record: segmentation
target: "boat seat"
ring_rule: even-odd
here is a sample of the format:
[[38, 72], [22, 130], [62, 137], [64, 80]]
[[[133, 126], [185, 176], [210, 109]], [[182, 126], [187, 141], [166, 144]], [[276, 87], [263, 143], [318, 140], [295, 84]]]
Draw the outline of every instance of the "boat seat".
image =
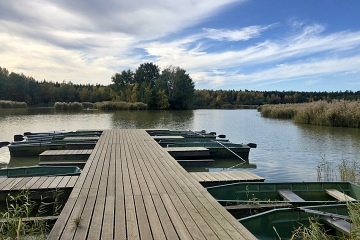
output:
[[326, 189], [327, 194], [328, 194], [333, 197], [339, 201], [355, 201], [357, 200], [335, 189]]
[[323, 219], [325, 223], [326, 224], [332, 227], [338, 231], [339, 231], [345, 235], [348, 236], [350, 236], [350, 232], [351, 224], [345, 220], [328, 217], [323, 218]]
[[304, 202], [305, 200], [290, 190], [282, 189], [283, 190], [278, 190], [279, 195], [283, 197], [285, 201], [286, 200], [292, 202]]

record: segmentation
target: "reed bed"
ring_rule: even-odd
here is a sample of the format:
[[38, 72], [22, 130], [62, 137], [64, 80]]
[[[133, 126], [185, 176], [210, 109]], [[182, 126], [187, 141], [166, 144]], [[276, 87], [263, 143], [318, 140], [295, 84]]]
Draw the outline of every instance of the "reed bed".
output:
[[56, 102], [54, 105], [55, 109], [58, 110], [62, 110], [60, 111], [67, 110], [75, 110], [80, 111], [78, 110], [83, 110], [84, 108], [83, 104], [78, 102], [72, 102], [68, 103], [64, 102]]
[[8, 108], [27, 108], [27, 104], [24, 102], [20, 102], [5, 100], [0, 100], [0, 109], [3, 108], [3, 109]]
[[[31, 194], [29, 190], [25, 190], [15, 195], [8, 194], [6, 201], [6, 209], [0, 213], [2, 221], [0, 224], [0, 239], [46, 239], [51, 227], [48, 221], [40, 217], [51, 216], [55, 216], [59, 215], [63, 207], [63, 205], [60, 200], [60, 196], [64, 193], [60, 190], [56, 190], [52, 192], [52, 199], [48, 199], [45, 197], [40, 197], [40, 200], [34, 200], [31, 198]], [[31, 217], [37, 217], [37, 220], [25, 221]]]
[[148, 105], [141, 102], [130, 103], [128, 102], [120, 102], [106, 101], [104, 102], [98, 102], [94, 104], [94, 108], [101, 110], [146, 110]]
[[324, 126], [341, 127], [345, 127], [360, 128], [360, 101], [355, 101], [335, 100], [331, 102], [321, 101], [311, 102], [309, 103], [293, 104], [265, 105], [262, 106], [258, 109], [263, 117], [274, 118], [292, 119], [298, 123], [320, 125]]
[[354, 160], [352, 161], [344, 159], [337, 165], [335, 166], [331, 163], [326, 160], [324, 155], [323, 157], [322, 155], [322, 160], [318, 163], [317, 170], [317, 180], [320, 181], [345, 181], [352, 182], [358, 184], [360, 184], [360, 164], [358, 161]]

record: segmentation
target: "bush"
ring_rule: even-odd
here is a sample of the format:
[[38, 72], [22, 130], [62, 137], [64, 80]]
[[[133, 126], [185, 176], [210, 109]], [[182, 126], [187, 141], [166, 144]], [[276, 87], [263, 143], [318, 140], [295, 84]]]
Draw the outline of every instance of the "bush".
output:
[[98, 102], [94, 104], [94, 108], [101, 110], [146, 110], [148, 105], [141, 102], [130, 103], [126, 102], [120, 102], [106, 101], [104, 102]]
[[294, 104], [266, 105], [261, 106], [258, 109], [263, 117], [274, 118], [292, 119], [298, 123], [320, 125], [326, 126], [341, 127], [347, 127], [360, 128], [360, 101], [355, 101], [335, 100], [331, 102], [320, 101], [308, 103]]
[[27, 108], [27, 104], [24, 102], [19, 102], [4, 100], [0, 100], [0, 108]]

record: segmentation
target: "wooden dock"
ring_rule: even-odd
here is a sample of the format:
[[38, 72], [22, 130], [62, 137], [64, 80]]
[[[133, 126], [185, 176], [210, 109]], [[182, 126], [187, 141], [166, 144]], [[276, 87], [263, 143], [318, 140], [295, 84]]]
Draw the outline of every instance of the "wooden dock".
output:
[[48, 189], [49, 190], [59, 188], [73, 188], [79, 176], [44, 176], [40, 177], [29, 177], [7, 178], [0, 178], [0, 192], [6, 191], [10, 191], [29, 190]]
[[[218, 203], [194, 177], [185, 170], [169, 155], [167, 151], [159, 146], [145, 130], [110, 130], [104, 131], [88, 160], [69, 198], [47, 239], [257, 239], [233, 217]], [[79, 220], [79, 224], [74, 223]]]
[[92, 152], [92, 150], [90, 149], [86, 149], [82, 150], [47, 150], [40, 154], [39, 157], [40, 162], [45, 161], [55, 161], [74, 160], [87, 160]]
[[164, 148], [172, 157], [177, 158], [182, 158], [201, 157], [206, 157], [210, 156], [210, 150], [204, 147], [166, 147], [168, 148]]
[[67, 197], [74, 186], [79, 176], [43, 176], [41, 177], [29, 177], [7, 178], [0, 178], [0, 201], [4, 201], [7, 197], [9, 192], [17, 192], [26, 190], [35, 191], [34, 195], [40, 196], [40, 195], [45, 192], [50, 195], [52, 191], [56, 189], [61, 190], [66, 190]]
[[240, 171], [220, 171], [218, 172], [190, 172], [191, 175], [199, 182], [204, 186], [207, 187], [217, 185], [233, 183], [240, 182], [249, 182], [247, 181], [256, 182], [263, 182], [265, 179], [257, 175], [250, 172]]

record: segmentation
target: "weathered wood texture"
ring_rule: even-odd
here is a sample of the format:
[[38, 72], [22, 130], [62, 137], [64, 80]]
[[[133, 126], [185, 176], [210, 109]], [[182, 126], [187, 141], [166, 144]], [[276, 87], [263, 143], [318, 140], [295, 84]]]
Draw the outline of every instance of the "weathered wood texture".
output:
[[47, 150], [40, 154], [39, 157], [40, 162], [49, 161], [64, 161], [69, 160], [67, 161], [76, 160], [87, 160], [92, 152], [92, 150], [90, 149], [85, 149], [81, 150]]
[[58, 188], [58, 189], [65, 188], [73, 188], [79, 176], [43, 176], [41, 177], [30, 177], [8, 178], [0, 178], [0, 191], [2, 194], [6, 191], [12, 191], [27, 190], [25, 189], [31, 190], [35, 190], [46, 189], [50, 190]]
[[237, 182], [256, 181], [264, 181], [265, 179], [257, 175], [250, 172], [240, 171], [220, 171], [218, 172], [192, 172], [190, 173], [195, 179], [201, 183], [206, 182]]
[[128, 130], [110, 130], [104, 131], [93, 151], [66, 204], [50, 234], [47, 239], [256, 239], [251, 233], [238, 222], [187, 172], [143, 130]]

